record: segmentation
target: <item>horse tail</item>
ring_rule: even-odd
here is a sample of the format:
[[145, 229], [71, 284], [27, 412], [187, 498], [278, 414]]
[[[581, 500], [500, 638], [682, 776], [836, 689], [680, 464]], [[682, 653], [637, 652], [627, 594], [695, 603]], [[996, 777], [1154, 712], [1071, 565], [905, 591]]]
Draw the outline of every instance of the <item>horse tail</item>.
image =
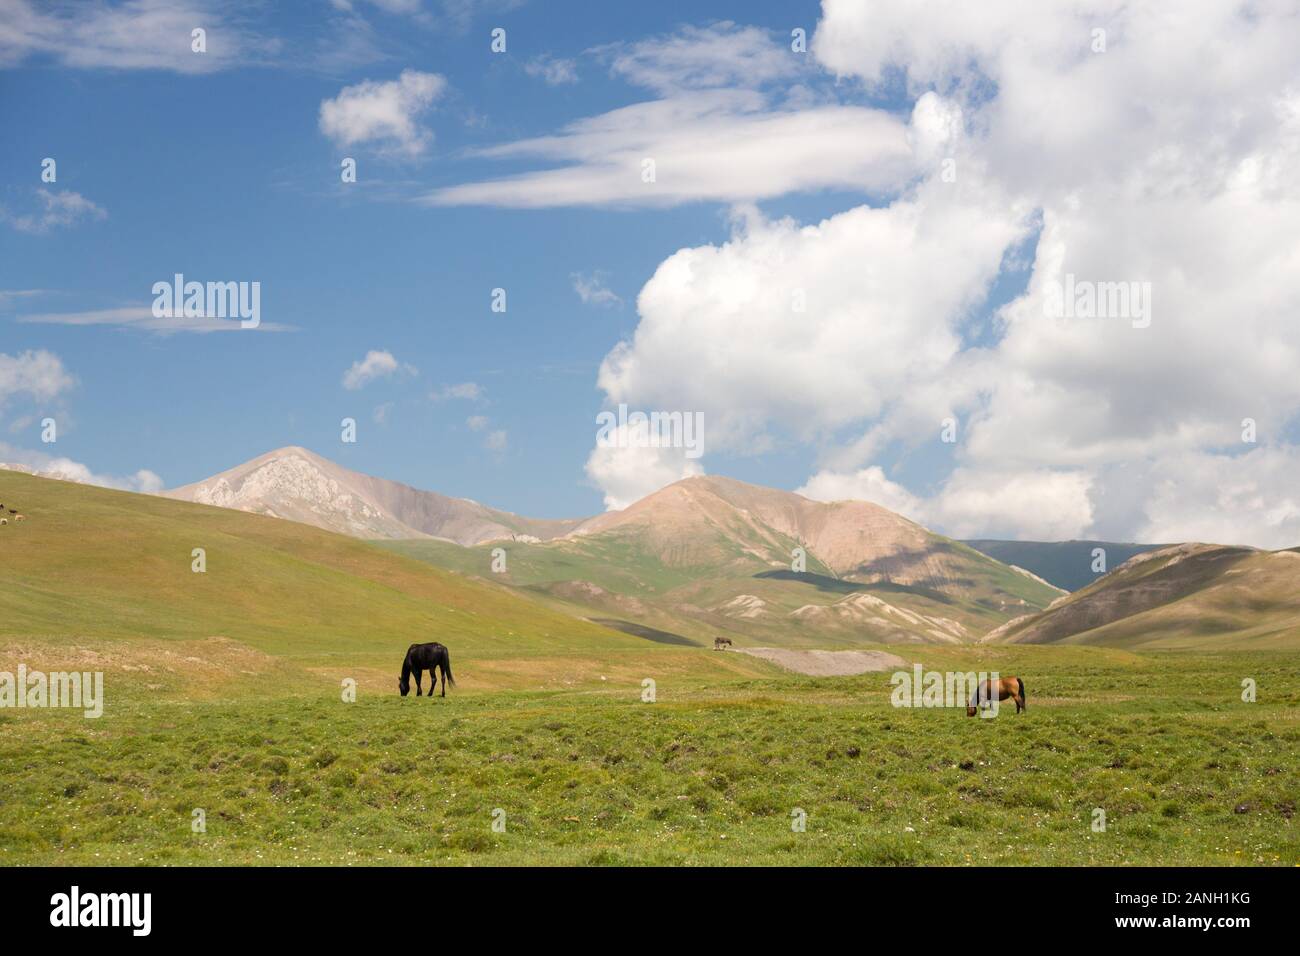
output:
[[1027, 709], [1027, 704], [1023, 679], [1017, 677], [1018, 686], [1020, 701], [1022, 708]]
[[445, 680], [455, 688], [456, 682], [451, 672], [449, 651], [444, 648], [443, 652], [441, 665], [443, 669]]

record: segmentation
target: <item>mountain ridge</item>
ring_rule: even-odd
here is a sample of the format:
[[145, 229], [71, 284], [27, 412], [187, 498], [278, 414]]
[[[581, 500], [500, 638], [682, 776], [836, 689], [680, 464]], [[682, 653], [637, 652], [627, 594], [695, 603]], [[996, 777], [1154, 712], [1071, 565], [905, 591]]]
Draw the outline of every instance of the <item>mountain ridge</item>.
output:
[[290, 519], [356, 537], [374, 539], [439, 538], [465, 545], [508, 539], [545, 540], [576, 528], [581, 519], [533, 519], [487, 507], [473, 500], [453, 497], [353, 471], [300, 446], [283, 446], [201, 481], [159, 493], [165, 497]]

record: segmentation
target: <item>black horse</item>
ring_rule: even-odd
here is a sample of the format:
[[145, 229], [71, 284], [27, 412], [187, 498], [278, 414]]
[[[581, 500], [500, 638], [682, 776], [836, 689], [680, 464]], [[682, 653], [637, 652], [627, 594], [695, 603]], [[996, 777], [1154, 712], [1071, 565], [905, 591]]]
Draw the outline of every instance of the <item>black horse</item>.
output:
[[441, 696], [445, 697], [446, 686], [449, 681], [455, 687], [455, 681], [451, 672], [448, 649], [437, 641], [423, 644], [413, 644], [408, 648], [398, 684], [401, 695], [405, 697], [410, 691], [410, 674], [414, 672], [417, 696], [422, 696], [421, 678], [424, 670], [428, 670], [431, 678], [430, 696], [432, 697], [437, 686], [437, 675], [434, 669], [440, 666], [442, 677], [442, 689]]

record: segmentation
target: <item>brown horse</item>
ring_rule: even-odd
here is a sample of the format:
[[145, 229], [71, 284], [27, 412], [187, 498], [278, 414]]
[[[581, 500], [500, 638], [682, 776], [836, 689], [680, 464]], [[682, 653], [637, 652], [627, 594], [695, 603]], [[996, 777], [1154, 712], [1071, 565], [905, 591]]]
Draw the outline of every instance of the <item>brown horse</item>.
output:
[[714, 646], [714, 650], [722, 650], [723, 648], [732, 646], [732, 641], [727, 638], [718, 636], [720, 637], [715, 637]]
[[993, 700], [995, 695], [998, 701], [1010, 698], [1015, 700], [1017, 714], [1027, 708], [1023, 681], [1015, 676], [1001, 678], [994, 683], [988, 679], [979, 683], [967, 709], [967, 717], [974, 717], [980, 705]]

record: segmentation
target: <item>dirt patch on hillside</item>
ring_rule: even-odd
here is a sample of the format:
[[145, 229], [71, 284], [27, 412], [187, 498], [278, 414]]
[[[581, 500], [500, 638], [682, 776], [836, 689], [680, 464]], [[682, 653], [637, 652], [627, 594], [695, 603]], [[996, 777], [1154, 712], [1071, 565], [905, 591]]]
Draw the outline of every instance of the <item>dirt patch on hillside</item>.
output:
[[797, 650], [773, 648], [734, 648], [735, 651], [764, 659], [788, 670], [811, 676], [848, 676], [908, 667], [907, 661], [895, 655], [881, 651], [855, 650], [836, 651], [816, 650]]

